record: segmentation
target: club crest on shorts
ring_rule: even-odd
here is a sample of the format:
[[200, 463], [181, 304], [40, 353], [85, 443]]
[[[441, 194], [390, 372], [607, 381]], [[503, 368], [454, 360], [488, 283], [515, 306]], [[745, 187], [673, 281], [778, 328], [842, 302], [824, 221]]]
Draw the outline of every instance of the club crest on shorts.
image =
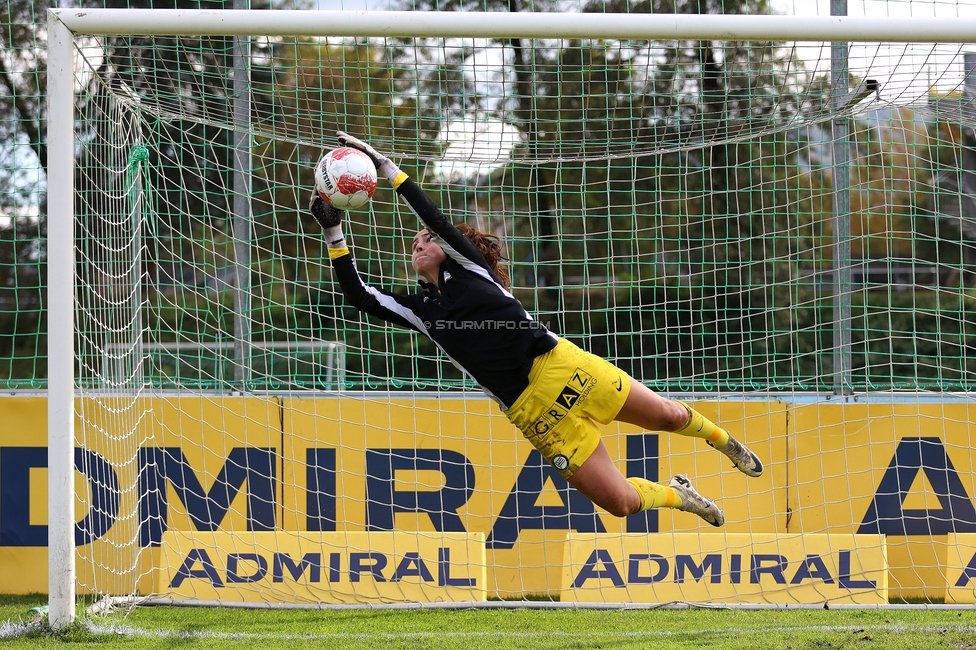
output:
[[568, 457], [562, 454], [557, 454], [552, 458], [551, 463], [557, 470], [561, 471], [565, 471], [569, 466], [569, 461]]

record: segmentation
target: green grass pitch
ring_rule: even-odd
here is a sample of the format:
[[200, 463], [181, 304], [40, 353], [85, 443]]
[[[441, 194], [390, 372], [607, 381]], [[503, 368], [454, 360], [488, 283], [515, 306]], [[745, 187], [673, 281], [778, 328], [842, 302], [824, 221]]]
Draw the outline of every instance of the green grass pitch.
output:
[[132, 611], [85, 619], [63, 633], [52, 635], [38, 624], [26, 630], [20, 622], [29, 608], [46, 603], [44, 595], [30, 596], [0, 596], [0, 648], [191, 648], [212, 649], [263, 648], [320, 648], [330, 650], [350, 648], [488, 648], [495, 650], [514, 648], [566, 648], [595, 649], [664, 648], [674, 650], [689, 648], [796, 649], [850, 648], [865, 649], [976, 648], [976, 608], [970, 609], [752, 610], [730, 609], [662, 609], [594, 610], [579, 609], [355, 610], [268, 610], [147, 606]]

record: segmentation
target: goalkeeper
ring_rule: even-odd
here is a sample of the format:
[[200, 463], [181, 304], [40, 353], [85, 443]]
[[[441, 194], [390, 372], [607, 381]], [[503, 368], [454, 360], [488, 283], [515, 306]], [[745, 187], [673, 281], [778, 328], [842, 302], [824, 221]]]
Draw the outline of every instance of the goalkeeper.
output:
[[584, 351], [533, 319], [508, 289], [508, 278], [499, 263], [501, 250], [497, 238], [463, 224], [454, 226], [421, 188], [386, 157], [358, 139], [338, 131], [339, 142], [365, 152], [425, 226], [412, 241], [412, 264], [419, 277], [419, 292], [397, 294], [362, 283], [341, 229], [342, 211], [332, 208], [313, 192], [309, 210], [324, 231], [334, 271], [346, 300], [358, 309], [386, 321], [414, 330], [430, 338], [447, 357], [476, 381], [521, 432], [571, 485], [609, 513], [621, 517], [652, 508], [670, 507], [698, 515], [713, 526], [722, 526], [725, 516], [713, 501], [700, 495], [684, 475], [675, 476], [667, 486], [638, 477], [625, 478], [616, 467], [601, 439], [599, 425], [616, 420], [651, 430], [661, 430], [701, 439], [730, 458], [738, 469], [749, 476], [760, 476], [764, 467], [756, 455], [686, 403], [664, 399], [605, 360]]

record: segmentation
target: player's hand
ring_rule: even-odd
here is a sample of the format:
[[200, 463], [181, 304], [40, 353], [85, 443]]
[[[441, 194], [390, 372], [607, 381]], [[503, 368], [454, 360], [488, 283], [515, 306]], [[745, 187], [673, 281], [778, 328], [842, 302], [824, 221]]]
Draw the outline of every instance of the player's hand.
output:
[[343, 211], [333, 207], [323, 200], [317, 193], [313, 191], [310, 197], [309, 204], [309, 211], [318, 224], [324, 229], [335, 227], [340, 225], [342, 220]]
[[356, 149], [366, 154], [373, 162], [378, 170], [384, 163], [388, 161], [387, 157], [381, 154], [368, 144], [351, 135], [341, 131], [336, 131], [337, 138], [341, 145]]

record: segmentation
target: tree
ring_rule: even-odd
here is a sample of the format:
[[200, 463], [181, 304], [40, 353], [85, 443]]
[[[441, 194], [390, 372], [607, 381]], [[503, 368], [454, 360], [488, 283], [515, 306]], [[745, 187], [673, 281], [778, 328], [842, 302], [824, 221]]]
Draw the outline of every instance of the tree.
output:
[[[14, 118], [0, 120], [0, 142], [11, 143], [29, 148], [36, 156], [41, 168], [46, 168], [47, 160], [46, 146], [41, 128], [44, 112], [41, 89], [45, 81], [46, 53], [42, 42], [36, 42], [37, 33], [35, 19], [45, 16], [48, 3], [40, 0], [8, 0], [4, 8], [0, 9], [0, 21], [8, 27], [0, 33], [0, 44], [4, 55], [0, 57], [0, 85], [6, 93], [0, 97], [0, 114]], [[7, 187], [22, 188], [22, 181], [13, 178]], [[4, 174], [17, 167], [5, 164], [0, 166]], [[0, 201], [9, 200], [9, 194], [0, 192]], [[10, 151], [4, 146], [4, 154], [10, 155]], [[29, 184], [24, 190], [30, 193]], [[9, 206], [0, 203], [0, 208]]]
[[38, 334], [45, 326], [42, 296], [45, 284], [44, 245], [46, 226], [43, 217], [45, 201], [45, 173], [47, 154], [43, 129], [45, 108], [41, 91], [45, 82], [45, 51], [37, 23], [44, 18], [47, 3], [39, 0], [9, 0], [0, 10], [0, 21], [5, 27], [0, 33], [0, 333], [0, 379], [12, 386], [35, 385], [33, 379], [45, 377], [44, 339]]

